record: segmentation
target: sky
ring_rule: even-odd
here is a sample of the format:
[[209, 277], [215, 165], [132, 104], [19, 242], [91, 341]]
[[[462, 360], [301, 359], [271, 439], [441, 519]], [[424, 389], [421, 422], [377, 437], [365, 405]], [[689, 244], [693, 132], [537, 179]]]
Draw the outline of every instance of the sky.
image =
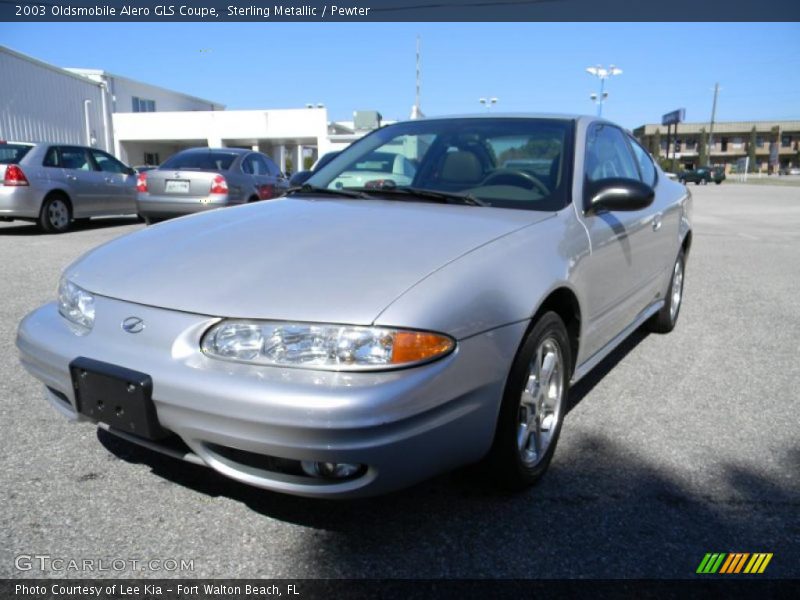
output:
[[715, 82], [720, 84], [716, 120], [800, 119], [800, 23], [276, 23], [0, 23], [0, 44], [61, 67], [97, 68], [225, 104], [228, 109], [294, 108], [323, 102], [333, 120], [352, 119], [352, 111], [376, 109], [387, 119], [408, 119], [415, 95], [415, 47], [418, 34], [422, 45], [422, 110], [428, 116], [482, 112], [479, 97], [497, 96], [496, 112], [533, 112], [596, 113], [588, 94], [598, 91], [599, 81], [585, 72], [586, 66], [614, 64], [624, 71], [607, 82], [608, 97], [602, 115], [631, 129], [645, 123], [659, 122], [662, 114], [685, 107], [687, 122], [709, 121]]

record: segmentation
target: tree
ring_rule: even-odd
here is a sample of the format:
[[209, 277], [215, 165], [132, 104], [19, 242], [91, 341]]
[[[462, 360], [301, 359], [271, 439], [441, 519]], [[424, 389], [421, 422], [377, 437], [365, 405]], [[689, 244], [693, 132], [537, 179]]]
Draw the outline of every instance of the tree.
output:
[[748, 172], [753, 173], [757, 171], [756, 164], [756, 157], [757, 135], [756, 128], [757, 127], [753, 126], [750, 133], [750, 138], [748, 144]]
[[700, 129], [700, 135], [698, 149], [698, 166], [703, 166], [708, 164], [708, 133], [704, 127]]
[[651, 144], [650, 148], [651, 154], [655, 157], [660, 157], [660, 131], [657, 127], [651, 138]]

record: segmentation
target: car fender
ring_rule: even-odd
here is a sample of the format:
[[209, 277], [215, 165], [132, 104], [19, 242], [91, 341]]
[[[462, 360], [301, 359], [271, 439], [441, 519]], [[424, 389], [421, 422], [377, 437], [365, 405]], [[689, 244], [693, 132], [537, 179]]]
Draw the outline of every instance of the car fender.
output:
[[509, 234], [471, 251], [422, 279], [398, 297], [374, 319], [376, 325], [417, 328], [445, 333], [459, 340], [511, 324], [530, 320], [551, 292], [565, 286], [575, 294], [580, 307], [584, 303], [581, 287], [575, 283], [574, 273], [581, 260], [590, 254], [588, 238], [570, 205], [549, 218]]

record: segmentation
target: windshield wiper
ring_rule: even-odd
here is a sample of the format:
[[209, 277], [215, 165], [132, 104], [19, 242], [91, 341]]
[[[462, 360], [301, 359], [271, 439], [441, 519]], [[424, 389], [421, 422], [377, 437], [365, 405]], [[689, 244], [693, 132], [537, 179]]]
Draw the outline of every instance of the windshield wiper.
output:
[[334, 189], [315, 186], [308, 184], [302, 184], [304, 185], [289, 188], [286, 193], [288, 194], [295, 193], [324, 194], [352, 198], [366, 199], [372, 197], [362, 191], [346, 189]]
[[387, 187], [365, 188], [361, 188], [363, 193], [379, 195], [393, 195], [412, 196], [436, 201], [449, 204], [463, 204], [473, 206], [480, 206], [485, 207], [490, 205], [472, 195], [452, 192], [447, 192], [410, 187]]

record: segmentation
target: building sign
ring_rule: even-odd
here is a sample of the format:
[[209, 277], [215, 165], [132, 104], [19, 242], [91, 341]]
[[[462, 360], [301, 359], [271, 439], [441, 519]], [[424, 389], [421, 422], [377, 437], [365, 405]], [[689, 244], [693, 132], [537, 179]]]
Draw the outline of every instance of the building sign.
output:
[[667, 126], [680, 123], [685, 120], [685, 109], [681, 108], [671, 112], [667, 113], [662, 116], [662, 124]]

